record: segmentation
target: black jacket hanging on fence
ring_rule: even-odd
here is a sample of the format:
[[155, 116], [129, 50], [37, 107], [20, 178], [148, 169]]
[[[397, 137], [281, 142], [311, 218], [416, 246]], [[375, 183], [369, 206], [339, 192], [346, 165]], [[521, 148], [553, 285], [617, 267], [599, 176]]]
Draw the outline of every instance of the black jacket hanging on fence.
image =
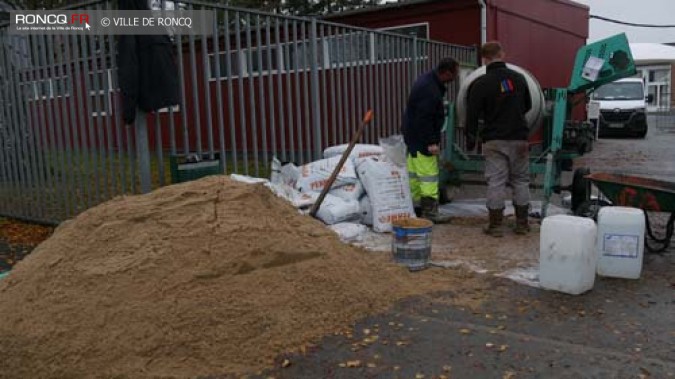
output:
[[[179, 86], [178, 71], [173, 51], [173, 46], [169, 37], [165, 35], [119, 35], [118, 40], [118, 57], [117, 55], [119, 83], [122, 95], [123, 113], [123, 119], [126, 124], [131, 124], [135, 121], [137, 107], [147, 112], [179, 104]], [[119, 10], [149, 10], [147, 0], [119, 0]]]

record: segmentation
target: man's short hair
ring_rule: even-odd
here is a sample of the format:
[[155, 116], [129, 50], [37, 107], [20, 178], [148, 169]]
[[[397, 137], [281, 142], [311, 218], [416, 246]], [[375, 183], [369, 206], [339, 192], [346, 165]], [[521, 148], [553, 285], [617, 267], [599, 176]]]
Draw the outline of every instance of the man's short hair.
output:
[[499, 42], [495, 41], [491, 41], [482, 45], [481, 50], [481, 57], [487, 59], [494, 59], [503, 52], [502, 46]]
[[444, 58], [437, 64], [436, 68], [436, 72], [438, 73], [449, 72], [453, 73], [453, 74], [457, 72], [459, 64], [458, 63], [455, 59], [451, 58]]

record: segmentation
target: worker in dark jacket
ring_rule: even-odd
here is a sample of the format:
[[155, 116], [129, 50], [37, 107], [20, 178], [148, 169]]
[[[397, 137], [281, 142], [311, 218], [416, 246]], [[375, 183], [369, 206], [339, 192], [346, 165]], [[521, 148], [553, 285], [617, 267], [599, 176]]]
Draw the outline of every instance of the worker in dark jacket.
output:
[[[528, 214], [530, 197], [529, 190], [529, 160], [528, 127], [525, 115], [531, 108], [531, 99], [526, 80], [522, 75], [508, 68], [504, 61], [505, 54], [499, 42], [488, 42], [481, 47], [481, 55], [486, 66], [486, 74], [475, 81], [469, 90], [467, 116], [467, 148], [472, 151], [478, 137], [483, 141], [482, 149], [485, 160], [485, 175], [488, 183], [487, 198], [487, 206], [489, 213], [489, 224], [484, 230], [486, 234], [496, 237], [503, 236], [502, 226], [506, 186], [508, 182], [513, 190], [513, 200], [516, 216], [516, 234], [525, 234], [529, 231]], [[483, 129], [478, 131], [479, 119], [483, 119]]]
[[[175, 105], [179, 103], [179, 75], [173, 51], [173, 45], [169, 37], [165, 35], [119, 35], [118, 40], [118, 51], [117, 58], [120, 87], [122, 95], [123, 121], [127, 124], [132, 124], [136, 117], [136, 108], [149, 112]], [[150, 10], [148, 0], [119, 0], [119, 10]]]
[[408, 99], [403, 121], [403, 132], [408, 151], [407, 164], [410, 177], [410, 185], [414, 203], [421, 208], [421, 216], [437, 223], [448, 222], [449, 218], [440, 214], [438, 209], [439, 191], [439, 173], [438, 156], [440, 152], [441, 132], [445, 117], [443, 101], [446, 91], [446, 84], [456, 78], [459, 64], [452, 58], [442, 59], [435, 69], [420, 76], [414, 84]]

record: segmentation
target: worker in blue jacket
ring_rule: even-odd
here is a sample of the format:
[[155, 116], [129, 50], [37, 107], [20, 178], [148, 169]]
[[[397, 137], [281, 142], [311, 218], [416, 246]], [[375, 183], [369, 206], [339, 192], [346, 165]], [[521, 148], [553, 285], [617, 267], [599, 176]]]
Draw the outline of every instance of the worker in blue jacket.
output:
[[422, 217], [437, 223], [449, 222], [449, 217], [439, 214], [439, 169], [438, 156], [440, 152], [441, 132], [445, 120], [444, 97], [447, 90], [446, 85], [457, 77], [458, 69], [458, 64], [453, 58], [447, 58], [440, 61], [436, 68], [420, 76], [414, 84], [408, 98], [402, 126], [404, 138], [408, 150], [407, 163], [413, 200]]

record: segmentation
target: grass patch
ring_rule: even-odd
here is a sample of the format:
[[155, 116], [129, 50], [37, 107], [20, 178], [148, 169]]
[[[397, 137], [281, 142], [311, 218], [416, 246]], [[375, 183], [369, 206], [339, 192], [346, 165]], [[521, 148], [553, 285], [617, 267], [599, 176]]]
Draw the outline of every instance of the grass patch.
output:
[[[50, 223], [62, 221], [72, 217], [89, 208], [121, 195], [140, 194], [140, 178], [136, 160], [125, 152], [100, 153], [93, 151], [85, 153], [43, 152], [41, 159], [24, 165], [30, 181], [20, 182], [12, 179], [0, 182], [0, 214], [8, 216]], [[172, 184], [171, 171], [168, 152], [164, 152], [162, 161], [155, 154], [151, 155], [150, 165], [151, 177], [151, 189], [155, 189]], [[268, 178], [270, 174], [270, 168], [259, 159], [260, 166], [256, 168], [254, 158], [250, 156], [246, 165], [242, 156], [238, 157], [235, 167], [229, 154], [227, 157], [225, 174], [237, 173]]]

